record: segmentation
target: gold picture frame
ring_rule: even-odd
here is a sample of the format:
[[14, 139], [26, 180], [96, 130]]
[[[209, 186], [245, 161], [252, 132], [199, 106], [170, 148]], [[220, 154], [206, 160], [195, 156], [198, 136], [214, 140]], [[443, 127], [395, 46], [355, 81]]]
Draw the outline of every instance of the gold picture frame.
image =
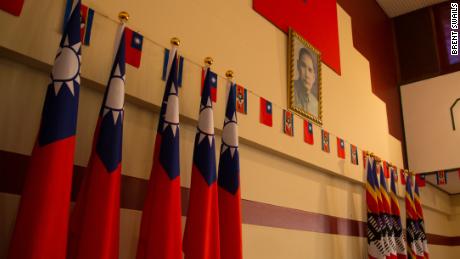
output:
[[319, 125], [322, 125], [322, 97], [321, 74], [321, 53], [300, 35], [291, 28], [289, 30], [288, 57], [288, 92], [287, 97], [288, 109], [296, 113], [302, 117], [310, 120]]

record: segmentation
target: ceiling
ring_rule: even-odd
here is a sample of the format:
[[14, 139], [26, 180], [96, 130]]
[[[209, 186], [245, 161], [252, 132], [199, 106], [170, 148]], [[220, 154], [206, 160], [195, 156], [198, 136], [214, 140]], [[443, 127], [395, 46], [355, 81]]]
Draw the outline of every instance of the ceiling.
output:
[[381, 7], [387, 15], [391, 18], [404, 14], [414, 11], [419, 9], [446, 1], [447, 0], [376, 0]]
[[447, 178], [447, 184], [443, 185], [437, 185], [436, 176], [436, 174], [426, 174], [425, 178], [427, 182], [428, 182], [442, 190], [450, 194], [460, 194], [460, 176], [458, 172], [459, 171], [449, 171], [451, 172], [446, 172]]

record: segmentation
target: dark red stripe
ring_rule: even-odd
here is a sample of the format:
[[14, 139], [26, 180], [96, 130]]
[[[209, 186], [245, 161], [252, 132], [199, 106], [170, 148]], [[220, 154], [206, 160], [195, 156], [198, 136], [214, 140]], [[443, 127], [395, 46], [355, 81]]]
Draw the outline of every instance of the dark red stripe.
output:
[[[242, 213], [243, 223], [255, 225], [313, 232], [351, 236], [366, 237], [366, 222], [343, 218], [278, 206], [260, 202], [246, 200], [242, 200]], [[0, 151], [0, 192], [16, 194], [20, 195], [22, 191], [23, 183], [29, 160], [29, 156], [19, 154], [5, 151]], [[148, 180], [125, 175], [122, 175], [121, 204], [122, 208], [137, 210], [142, 210], [147, 191]], [[450, 237], [431, 234], [426, 234], [430, 244], [449, 246], [460, 246], [460, 237]], [[77, 190], [79, 189], [85, 168], [80, 166], [74, 166], [74, 173], [72, 195], [72, 200], [75, 200]], [[189, 188], [182, 187], [182, 214], [184, 217], [187, 213], [189, 194]]]

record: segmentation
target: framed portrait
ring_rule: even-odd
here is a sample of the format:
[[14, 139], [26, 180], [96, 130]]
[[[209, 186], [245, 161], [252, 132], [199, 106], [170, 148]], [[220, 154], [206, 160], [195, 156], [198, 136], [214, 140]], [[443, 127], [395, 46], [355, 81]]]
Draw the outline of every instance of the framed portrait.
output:
[[289, 32], [288, 55], [288, 81], [287, 98], [288, 108], [301, 116], [310, 120], [319, 125], [322, 125], [322, 99], [321, 76], [321, 53], [298, 34], [294, 30], [290, 29]]

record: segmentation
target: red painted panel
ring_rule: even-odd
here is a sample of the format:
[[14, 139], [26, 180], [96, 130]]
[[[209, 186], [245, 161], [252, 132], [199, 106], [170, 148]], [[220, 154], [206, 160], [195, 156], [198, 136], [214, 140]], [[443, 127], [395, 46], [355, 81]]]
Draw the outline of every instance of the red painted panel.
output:
[[290, 26], [321, 52], [323, 62], [340, 74], [340, 58], [337, 15], [336, 0], [253, 0], [253, 9], [270, 21], [276, 26], [287, 33]]

